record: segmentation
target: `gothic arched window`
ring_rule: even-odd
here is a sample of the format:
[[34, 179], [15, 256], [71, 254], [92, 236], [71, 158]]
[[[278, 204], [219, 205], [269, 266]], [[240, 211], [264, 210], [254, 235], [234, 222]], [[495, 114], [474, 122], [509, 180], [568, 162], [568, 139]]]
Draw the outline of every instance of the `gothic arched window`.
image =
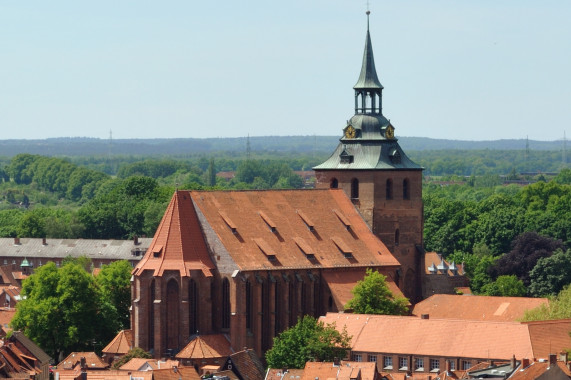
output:
[[410, 187], [409, 180], [408, 178], [403, 180], [403, 199], [407, 200], [410, 199]]
[[354, 199], [358, 199], [359, 197], [359, 183], [358, 179], [354, 178], [351, 183], [351, 198]]
[[338, 180], [335, 178], [333, 178], [330, 183], [330, 188], [338, 188]]
[[222, 329], [229, 329], [230, 327], [230, 286], [228, 278], [224, 278], [222, 284]]
[[387, 179], [386, 182], [386, 199], [389, 200], [393, 198], [393, 183], [392, 179]]

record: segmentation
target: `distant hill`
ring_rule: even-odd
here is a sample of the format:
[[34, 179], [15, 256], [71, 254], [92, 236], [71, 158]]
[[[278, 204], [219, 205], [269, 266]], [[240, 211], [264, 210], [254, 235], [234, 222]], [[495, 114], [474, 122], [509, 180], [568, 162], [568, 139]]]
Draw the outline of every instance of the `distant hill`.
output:
[[[50, 156], [89, 156], [122, 155], [147, 155], [151, 156], [166, 155], [185, 155], [206, 154], [223, 151], [230, 152], [246, 152], [248, 137], [238, 138], [210, 138], [200, 139], [188, 138], [166, 139], [115, 139], [111, 141], [105, 139], [89, 138], [53, 138], [41, 140], [0, 140], [0, 156], [9, 157], [22, 153], [36, 154]], [[251, 152], [270, 152], [331, 153], [339, 141], [339, 136], [266, 136], [249, 138]], [[500, 150], [522, 150], [526, 148], [526, 139], [483, 141], [471, 141], [436, 139], [417, 137], [400, 137], [399, 142], [405, 151], [440, 150], [479, 150], [483, 149]], [[534, 150], [542, 150], [561, 151], [563, 146], [563, 141], [543, 141], [529, 140], [529, 149]]]

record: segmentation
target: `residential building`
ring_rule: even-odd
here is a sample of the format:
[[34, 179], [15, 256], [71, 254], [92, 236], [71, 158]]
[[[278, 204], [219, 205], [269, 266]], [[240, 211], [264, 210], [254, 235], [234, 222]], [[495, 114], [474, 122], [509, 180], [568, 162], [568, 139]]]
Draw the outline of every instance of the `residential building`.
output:
[[499, 361], [508, 361], [514, 358], [547, 358], [552, 351], [558, 352], [571, 346], [571, 320], [564, 320], [529, 322], [474, 321], [470, 320], [421, 318], [396, 316], [337, 313], [329, 313], [320, 320], [326, 323], [335, 323], [336, 328], [340, 330], [346, 328], [351, 339], [351, 359], [357, 361], [369, 361], [372, 356], [380, 372], [412, 373], [416, 374], [427, 373], [439, 374], [446, 368], [453, 370], [467, 370], [480, 362], [492, 360]]
[[522, 319], [526, 311], [542, 306], [547, 306], [550, 301], [546, 298], [506, 297], [463, 295], [435, 294], [416, 304], [412, 311], [412, 315], [419, 317], [428, 315], [430, 318], [443, 319], [456, 319], [490, 321], [510, 321], [514, 322]]

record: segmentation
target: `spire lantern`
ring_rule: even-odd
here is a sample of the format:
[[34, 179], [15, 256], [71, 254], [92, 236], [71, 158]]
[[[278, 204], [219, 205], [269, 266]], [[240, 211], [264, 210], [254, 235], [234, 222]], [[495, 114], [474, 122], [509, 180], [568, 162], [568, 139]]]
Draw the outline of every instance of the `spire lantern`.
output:
[[370, 11], [367, 11], [367, 29], [365, 47], [360, 75], [357, 82], [354, 86], [355, 94], [355, 114], [382, 114], [382, 91], [383, 87], [378, 78], [375, 67], [371, 39], [369, 29], [369, 19]]

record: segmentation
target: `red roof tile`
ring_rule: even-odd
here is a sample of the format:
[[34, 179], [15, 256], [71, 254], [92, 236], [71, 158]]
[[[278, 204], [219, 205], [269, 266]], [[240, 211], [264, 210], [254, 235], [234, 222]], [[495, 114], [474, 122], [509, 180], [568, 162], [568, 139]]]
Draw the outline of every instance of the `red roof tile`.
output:
[[432, 318], [449, 318], [456, 319], [498, 321], [516, 321], [523, 317], [525, 311], [539, 306], [548, 304], [548, 299], [544, 298], [508, 297], [478, 296], [436, 294], [414, 305], [412, 314], [416, 316], [427, 314]]
[[104, 369], [110, 366], [102, 360], [98, 355], [93, 352], [73, 352], [56, 366], [59, 368], [68, 369], [72, 369], [79, 365], [82, 357], [85, 358], [86, 362], [87, 369]]
[[571, 321], [567, 320], [535, 322], [531, 324], [512, 322], [478, 321], [443, 319], [423, 319], [412, 317], [334, 313], [329, 313], [319, 320], [329, 323], [336, 322], [336, 328], [340, 330], [346, 327], [349, 335], [353, 336], [351, 343], [354, 352], [375, 352], [409, 354], [445, 357], [487, 358], [510, 360], [514, 354], [518, 358], [542, 357], [548, 354], [548, 347], [557, 352], [571, 346], [569, 334], [571, 327]]
[[133, 348], [133, 339], [132, 330], [121, 330], [113, 340], [104, 348], [103, 348], [102, 352], [106, 354], [122, 355], [126, 354], [129, 350]]
[[[326, 268], [358, 266], [398, 266], [399, 264], [386, 247], [371, 231], [345, 193], [339, 189], [327, 190], [297, 190], [184, 192], [192, 197], [197, 210], [204, 216], [203, 229], [213, 229], [211, 247], [217, 245], [216, 241], [220, 242], [239, 270], [266, 269], [303, 268], [321, 267]], [[311, 215], [313, 225], [311, 229], [300, 215]], [[305, 250], [314, 251], [314, 258], [307, 257]], [[339, 249], [351, 252], [351, 257], [346, 257]], [[335, 236], [341, 247], [331, 240], [330, 236]], [[191, 202], [184, 200], [184, 207], [191, 207]], [[275, 254], [275, 260], [267, 254], [267, 250]], [[260, 248], [259, 239], [263, 239], [263, 249]], [[231, 219], [233, 228], [226, 221]], [[346, 222], [342, 221], [338, 215], [342, 215]], [[298, 246], [301, 240], [305, 248]]]
[[201, 270], [206, 276], [210, 276], [214, 266], [210, 258], [193, 203], [188, 191], [176, 191], [166, 211], [149, 248], [145, 255], [133, 270], [133, 274], [139, 273], [145, 270], [154, 270], [154, 276], [161, 276], [165, 270], [172, 270], [179, 271], [181, 276], [189, 276], [191, 270]]
[[307, 362], [301, 380], [313, 380], [317, 379], [322, 380], [332, 379], [341, 380], [349, 380], [353, 379], [366, 380], [375, 380], [377, 371], [375, 362], [358, 362], [342, 361], [339, 365], [335, 365], [331, 362]]
[[190, 380], [200, 380], [200, 377], [196, 370], [192, 367], [171, 367], [173, 368], [157, 369], [152, 372], [154, 380], [177, 380], [181, 379]]
[[218, 358], [225, 358], [232, 354], [230, 343], [226, 337], [222, 334], [213, 334], [211, 335], [204, 335], [198, 336], [189, 342], [190, 343], [176, 355], [176, 358], [183, 359], [195, 359]]

